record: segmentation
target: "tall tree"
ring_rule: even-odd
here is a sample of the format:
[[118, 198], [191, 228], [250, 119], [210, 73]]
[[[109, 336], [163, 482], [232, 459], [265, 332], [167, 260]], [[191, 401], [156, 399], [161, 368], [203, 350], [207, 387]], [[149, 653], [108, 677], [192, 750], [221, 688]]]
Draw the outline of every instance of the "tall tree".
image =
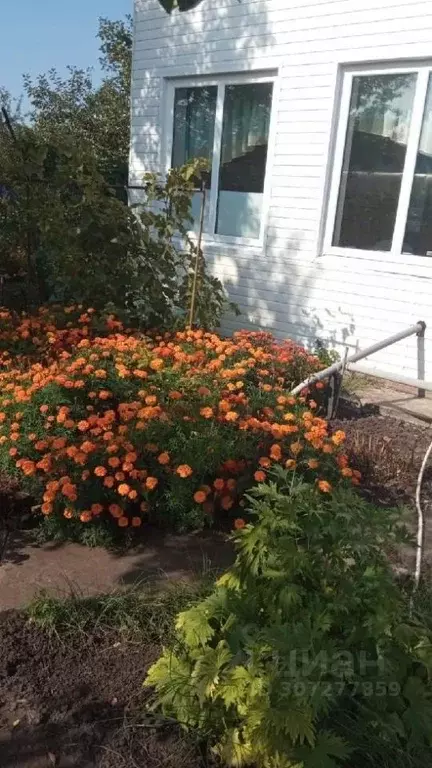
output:
[[41, 137], [57, 143], [73, 136], [74, 141], [92, 151], [97, 159], [99, 169], [108, 182], [119, 186], [126, 183], [129, 145], [130, 117], [130, 87], [132, 44], [132, 19], [128, 15], [125, 20], [113, 21], [103, 18], [99, 19], [100, 61], [104, 75], [101, 85], [93, 86], [91, 69], [83, 69], [71, 66], [66, 77], [61, 77], [54, 68], [32, 80], [28, 74], [24, 78], [24, 88], [31, 105], [29, 117], [30, 123]]

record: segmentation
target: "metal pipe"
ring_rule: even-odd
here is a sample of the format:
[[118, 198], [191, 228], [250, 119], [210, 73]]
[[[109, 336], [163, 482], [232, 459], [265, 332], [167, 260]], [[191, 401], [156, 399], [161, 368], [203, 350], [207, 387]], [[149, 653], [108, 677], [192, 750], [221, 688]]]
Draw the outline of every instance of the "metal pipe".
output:
[[419, 389], [422, 389], [428, 391], [432, 391], [432, 381], [428, 382], [422, 379], [418, 379], [402, 376], [364, 365], [356, 363], [347, 364], [347, 369], [351, 372], [387, 380]]
[[[415, 334], [424, 334], [426, 326], [425, 321], [418, 321], [416, 324], [387, 338], [349, 356], [346, 360], [347, 364], [356, 362], [399, 341]], [[338, 361], [327, 368], [307, 378], [293, 389], [291, 394], [296, 395], [311, 384], [321, 380], [340, 370], [343, 365], [343, 361]]]

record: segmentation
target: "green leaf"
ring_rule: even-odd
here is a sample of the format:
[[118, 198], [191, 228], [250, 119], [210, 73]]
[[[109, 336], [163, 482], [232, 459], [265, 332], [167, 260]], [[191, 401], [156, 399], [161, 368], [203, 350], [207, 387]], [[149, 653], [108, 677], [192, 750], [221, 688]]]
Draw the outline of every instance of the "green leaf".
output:
[[194, 685], [201, 703], [203, 703], [206, 698], [214, 696], [219, 680], [220, 670], [231, 660], [232, 655], [225, 641], [221, 640], [215, 648], [208, 648], [203, 651], [196, 663], [191, 677], [191, 681]]
[[178, 614], [176, 622], [176, 629], [181, 632], [187, 645], [191, 648], [196, 648], [200, 646], [204, 646], [213, 636], [214, 632], [209, 622], [205, 613], [206, 609], [204, 605], [200, 604]]
[[214, 751], [225, 765], [235, 768], [240, 768], [251, 763], [253, 759], [254, 752], [251, 743], [242, 739], [240, 729], [236, 728], [232, 728], [227, 730], [223, 740], [215, 747]]
[[317, 736], [315, 744], [312, 748], [308, 747], [302, 747], [295, 751], [299, 759], [303, 761], [304, 768], [340, 768], [342, 760], [346, 760], [350, 755], [352, 751], [344, 740], [331, 732], [325, 731], [320, 731]]

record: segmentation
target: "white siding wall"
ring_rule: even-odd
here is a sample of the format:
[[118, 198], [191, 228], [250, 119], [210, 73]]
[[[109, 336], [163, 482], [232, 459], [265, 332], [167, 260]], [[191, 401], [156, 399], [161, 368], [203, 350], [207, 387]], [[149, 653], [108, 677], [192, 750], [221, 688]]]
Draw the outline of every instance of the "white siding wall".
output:
[[[432, 0], [219, 0], [218, 4], [205, 0], [193, 11], [167, 15], [156, 0], [136, 0], [132, 101], [131, 183], [139, 183], [144, 170], [160, 170], [163, 153], [164, 109], [164, 79], [169, 77], [278, 69], [279, 95], [276, 105], [276, 142], [268, 160], [271, 177], [271, 197], [264, 248], [209, 244], [205, 253], [243, 313], [235, 326], [261, 326], [273, 330], [278, 337], [290, 336], [310, 345], [319, 337], [337, 346], [346, 343], [353, 348], [366, 346], [422, 318], [429, 324], [426, 336], [426, 378], [432, 381], [432, 259], [422, 257], [396, 260], [380, 255], [370, 259], [332, 256], [322, 251], [322, 231], [334, 127], [337, 118], [339, 69], [343, 64], [409, 60], [432, 57]], [[415, 337], [374, 355], [370, 363], [408, 376], [417, 376]], [[234, 321], [227, 317], [225, 331], [234, 329]]]

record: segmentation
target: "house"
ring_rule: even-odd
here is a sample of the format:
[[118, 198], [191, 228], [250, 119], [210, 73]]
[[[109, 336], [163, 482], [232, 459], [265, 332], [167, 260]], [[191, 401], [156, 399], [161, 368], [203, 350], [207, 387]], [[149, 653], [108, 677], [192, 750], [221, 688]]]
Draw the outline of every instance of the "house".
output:
[[[205, 221], [204, 248], [207, 258], [243, 312], [239, 319], [227, 316], [223, 330], [229, 332], [240, 326], [271, 329], [278, 337], [290, 336], [313, 347], [318, 339], [342, 351], [360, 349], [399, 331], [421, 319], [426, 321], [426, 378], [432, 380], [432, 12], [431, 0], [236, 0], [202, 1], [189, 11], [166, 13], [157, 0], [136, 0], [132, 91], [131, 184], [139, 183], [145, 170], [163, 171], [194, 156], [206, 156], [211, 164]], [[392, 374], [418, 377], [417, 342], [409, 338], [369, 358], [368, 364]]]

